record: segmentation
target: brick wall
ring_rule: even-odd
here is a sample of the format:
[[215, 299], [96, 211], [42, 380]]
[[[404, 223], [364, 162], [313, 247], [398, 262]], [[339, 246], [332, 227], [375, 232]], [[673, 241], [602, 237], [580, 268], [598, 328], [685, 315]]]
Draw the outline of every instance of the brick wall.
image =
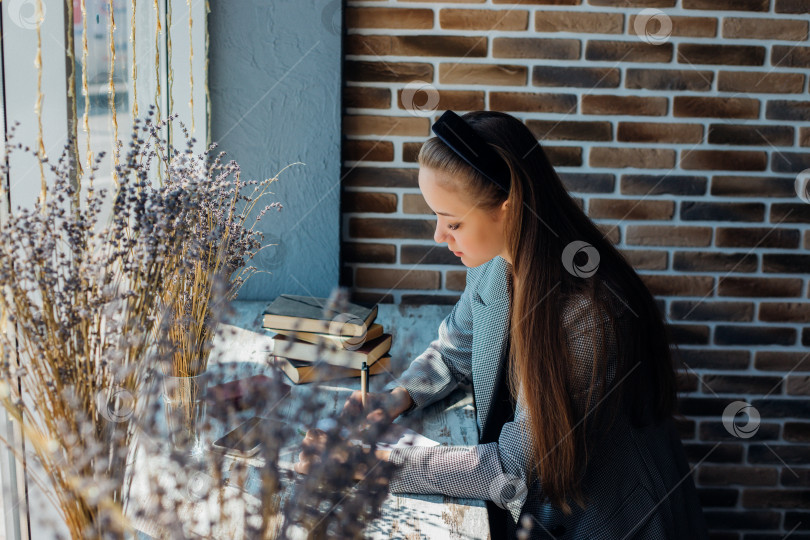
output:
[[[418, 190], [415, 160], [421, 142], [430, 136], [430, 123], [445, 110], [499, 109], [521, 117], [542, 142], [570, 191], [640, 273], [665, 310], [682, 353], [681, 410], [690, 420], [680, 426], [714, 538], [810, 538], [810, 291], [810, 205], [797, 196], [796, 180], [810, 165], [810, 97], [808, 91], [810, 0], [588, 0], [374, 1], [347, 2], [344, 70], [342, 283], [352, 287], [357, 301], [454, 304], [464, 287], [465, 270], [459, 260], [432, 239], [435, 223]], [[722, 422], [723, 411], [734, 402], [749, 402], [761, 416], [754, 436], [733, 435]]]

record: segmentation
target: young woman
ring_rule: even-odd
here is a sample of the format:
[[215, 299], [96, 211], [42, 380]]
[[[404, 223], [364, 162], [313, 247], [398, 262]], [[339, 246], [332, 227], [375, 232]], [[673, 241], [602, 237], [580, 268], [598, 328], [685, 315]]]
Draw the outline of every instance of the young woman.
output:
[[[371, 402], [381, 404], [367, 418], [384, 422], [445, 397], [461, 383], [472, 383], [479, 433], [479, 445], [398, 448], [390, 452], [377, 451], [377, 457], [402, 465], [389, 488], [394, 493], [435, 493], [487, 501], [492, 538], [514, 537], [517, 525], [531, 521], [531, 538], [679, 538], [700, 539], [708, 535], [684, 451], [673, 422], [676, 404], [676, 383], [667, 332], [657, 304], [635, 271], [570, 197], [535, 137], [521, 121], [505, 113], [479, 111], [459, 116], [447, 110], [433, 126], [434, 134], [420, 149], [418, 184], [427, 204], [438, 217], [434, 241], [446, 244], [467, 268], [465, 291], [439, 328], [438, 338]], [[359, 392], [348, 399], [346, 408], [358, 408]], [[319, 434], [312, 432], [304, 441], [316, 448]], [[306, 472], [308, 454], [301, 453], [300, 471]]]

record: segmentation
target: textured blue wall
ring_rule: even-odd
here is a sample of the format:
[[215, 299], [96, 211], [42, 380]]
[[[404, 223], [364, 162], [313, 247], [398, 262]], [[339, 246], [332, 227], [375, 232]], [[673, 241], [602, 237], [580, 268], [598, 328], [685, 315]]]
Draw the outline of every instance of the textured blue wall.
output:
[[270, 210], [257, 225], [265, 235], [265, 243], [281, 243], [262, 250], [253, 265], [267, 272], [253, 276], [240, 292], [239, 300], [270, 300], [282, 293], [328, 296], [339, 281], [341, 89], [341, 3], [337, 0], [240, 0], [236, 2], [211, 1], [209, 19], [209, 82], [211, 105], [212, 140], [241, 166], [243, 179], [262, 179], [271, 177], [288, 164], [298, 161], [305, 163], [288, 168], [272, 186], [257, 208], [279, 201], [284, 207], [281, 211]]

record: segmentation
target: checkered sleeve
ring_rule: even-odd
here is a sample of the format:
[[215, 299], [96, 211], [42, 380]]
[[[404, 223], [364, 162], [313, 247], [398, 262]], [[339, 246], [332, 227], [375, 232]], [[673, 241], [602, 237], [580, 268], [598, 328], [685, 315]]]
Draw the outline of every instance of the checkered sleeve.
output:
[[408, 368], [397, 378], [386, 384], [382, 391], [389, 391], [400, 386], [406, 388], [413, 401], [413, 405], [402, 415], [406, 415], [415, 409], [424, 407], [448, 395], [461, 383], [469, 383], [471, 375], [473, 321], [471, 307], [471, 295], [474, 289], [472, 269], [468, 269], [466, 286], [460, 298], [451, 311], [440, 324], [437, 338], [433, 340], [425, 351], [411, 362]]
[[393, 493], [443, 494], [454, 497], [489, 500], [503, 508], [508, 509], [517, 523], [528, 492], [527, 488], [530, 450], [530, 428], [525, 408], [520, 405], [523, 400], [519, 399], [516, 407], [514, 420], [504, 424], [497, 442], [468, 446], [399, 447], [392, 449], [389, 460], [399, 466], [389, 485], [389, 490]]
[[[615, 329], [608, 311], [604, 308], [598, 308], [594, 300], [585, 295], [579, 294], [572, 296], [566, 303], [562, 313], [562, 322], [566, 343], [571, 353], [572, 365], [569, 374], [569, 386], [576, 422], [583, 418], [591, 408], [595, 407], [605, 395], [602, 382], [597, 376], [592, 383], [592, 372], [597, 361], [607, 361], [606, 386], [610, 386], [615, 376], [617, 357], [617, 346]], [[589, 400], [588, 391], [592, 392]]]

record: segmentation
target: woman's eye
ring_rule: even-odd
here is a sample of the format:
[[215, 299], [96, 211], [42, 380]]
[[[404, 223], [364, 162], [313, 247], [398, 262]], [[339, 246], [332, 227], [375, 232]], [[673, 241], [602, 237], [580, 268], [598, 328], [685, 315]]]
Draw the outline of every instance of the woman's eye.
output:
[[460, 224], [456, 224], [454, 225], [448, 225], [448, 228], [451, 230], [457, 230], [459, 228]]

